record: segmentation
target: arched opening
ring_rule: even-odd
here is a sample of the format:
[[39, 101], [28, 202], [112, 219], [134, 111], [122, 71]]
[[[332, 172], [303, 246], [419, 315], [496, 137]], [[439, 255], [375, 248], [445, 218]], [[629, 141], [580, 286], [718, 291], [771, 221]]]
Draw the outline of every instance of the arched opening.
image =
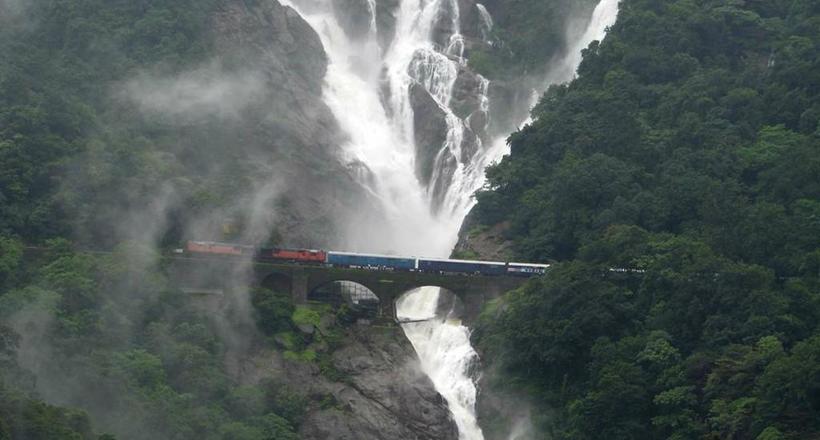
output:
[[262, 281], [260, 287], [278, 293], [288, 294], [291, 292], [292, 282], [291, 277], [283, 273], [274, 272], [267, 275]]
[[398, 298], [395, 305], [397, 319], [401, 323], [419, 322], [433, 320], [460, 320], [464, 310], [464, 305], [460, 298], [450, 290], [436, 286], [423, 286], [406, 292]]
[[380, 301], [377, 295], [370, 289], [362, 284], [347, 280], [337, 280], [326, 283], [315, 288], [308, 293], [308, 300], [330, 304], [336, 307], [345, 307], [349, 308], [351, 317], [356, 318], [372, 318], [378, 316], [380, 305]]

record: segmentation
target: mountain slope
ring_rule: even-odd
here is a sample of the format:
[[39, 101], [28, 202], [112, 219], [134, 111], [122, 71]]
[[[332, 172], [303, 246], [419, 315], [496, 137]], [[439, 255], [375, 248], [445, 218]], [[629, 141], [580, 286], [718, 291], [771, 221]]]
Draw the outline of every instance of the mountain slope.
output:
[[818, 352], [820, 213], [820, 82], [818, 61], [820, 8], [810, 1], [739, 2], [623, 0], [618, 21], [603, 42], [589, 46], [575, 82], [550, 89], [534, 111], [535, 123], [511, 136], [512, 155], [489, 171], [490, 189], [478, 194], [474, 232], [505, 222], [503, 239], [512, 242], [517, 259], [560, 262], [549, 275], [488, 308], [475, 337], [499, 390], [517, 390], [532, 398], [542, 435], [563, 438], [810, 438], [818, 434], [820, 376], [812, 361]]

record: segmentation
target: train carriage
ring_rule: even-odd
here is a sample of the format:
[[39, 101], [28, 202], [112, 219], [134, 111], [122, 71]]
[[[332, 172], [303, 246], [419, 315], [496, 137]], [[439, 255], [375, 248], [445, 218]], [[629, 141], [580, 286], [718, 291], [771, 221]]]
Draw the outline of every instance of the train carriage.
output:
[[327, 252], [327, 263], [341, 267], [364, 268], [368, 269], [410, 271], [416, 269], [416, 260], [413, 258], [406, 258], [380, 255], [336, 252]]
[[252, 246], [202, 241], [188, 241], [184, 249], [177, 251], [191, 255], [234, 256], [252, 256], [261, 261], [273, 261], [308, 264], [328, 264], [336, 267], [359, 268], [373, 270], [418, 271], [431, 273], [472, 274], [479, 274], [487, 276], [514, 276], [527, 277], [544, 275], [550, 266], [546, 264], [511, 263], [486, 261], [440, 259], [433, 258], [419, 259], [404, 257], [344, 252], [331, 252], [320, 250], [273, 248], [256, 248]]
[[507, 274], [515, 276], [536, 276], [545, 274], [550, 265], [543, 264], [514, 263], [513, 263], [508, 263], [506, 270]]
[[506, 263], [502, 262], [479, 261], [440, 259], [418, 259], [418, 270], [426, 272], [473, 274], [494, 275], [504, 275], [506, 272]]

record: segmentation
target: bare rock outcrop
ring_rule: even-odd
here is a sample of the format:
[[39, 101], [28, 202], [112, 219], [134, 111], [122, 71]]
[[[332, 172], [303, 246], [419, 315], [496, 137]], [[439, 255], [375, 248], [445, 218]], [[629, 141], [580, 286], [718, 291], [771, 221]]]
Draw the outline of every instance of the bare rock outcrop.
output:
[[285, 359], [277, 352], [262, 352], [247, 369], [245, 377], [249, 384], [273, 377], [288, 388], [313, 397], [314, 403], [309, 406], [300, 427], [300, 437], [305, 440], [378, 440], [391, 439], [414, 440], [454, 440], [458, 438], [457, 429], [444, 400], [435, 390], [431, 381], [420, 369], [416, 354], [398, 326], [378, 327], [352, 325], [346, 329], [341, 344], [331, 355], [331, 367], [341, 379], [330, 380], [314, 365]]
[[[318, 35], [292, 8], [283, 6], [274, 0], [254, 2], [232, 0], [221, 3], [213, 17], [213, 33], [215, 56], [211, 63], [212, 69], [225, 76], [233, 75], [251, 79], [258, 85], [242, 108], [238, 118], [219, 121], [219, 129], [216, 135], [223, 139], [224, 150], [211, 153], [215, 162], [224, 162], [226, 158], [239, 163], [242, 168], [241, 182], [248, 183], [255, 191], [252, 197], [264, 199], [249, 201], [256, 207], [264, 206], [275, 217], [276, 235], [285, 240], [281, 244], [305, 246], [331, 246], [338, 234], [334, 233], [356, 204], [362, 202], [362, 192], [353, 176], [354, 171], [338, 154], [344, 137], [331, 111], [322, 100], [322, 85], [327, 68], [327, 58]], [[213, 131], [204, 120], [204, 128]], [[266, 185], [271, 187], [267, 198]]]

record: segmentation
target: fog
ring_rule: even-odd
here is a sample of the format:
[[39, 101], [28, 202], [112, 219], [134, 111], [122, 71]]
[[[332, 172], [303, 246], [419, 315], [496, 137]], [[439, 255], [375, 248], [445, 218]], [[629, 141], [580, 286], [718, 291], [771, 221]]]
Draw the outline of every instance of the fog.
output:
[[147, 73], [131, 79], [122, 84], [122, 96], [134, 102], [143, 113], [157, 113], [168, 118], [170, 123], [194, 123], [212, 115], [221, 119], [237, 120], [242, 117], [242, 111], [264, 99], [266, 85], [261, 72], [255, 71], [225, 72], [217, 63], [171, 77], [157, 77]]

